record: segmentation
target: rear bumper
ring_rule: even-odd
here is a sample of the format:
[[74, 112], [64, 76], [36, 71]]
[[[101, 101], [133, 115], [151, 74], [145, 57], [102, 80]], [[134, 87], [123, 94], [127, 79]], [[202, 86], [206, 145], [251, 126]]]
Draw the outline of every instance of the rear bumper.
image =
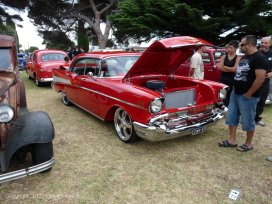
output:
[[55, 163], [55, 161], [54, 156], [52, 159], [47, 161], [47, 162], [42, 163], [28, 168], [8, 173], [7, 173], [0, 175], [0, 183], [2, 183], [14, 180], [28, 176], [41, 172], [42, 172], [51, 168]]
[[53, 80], [53, 78], [41, 78], [40, 81], [43, 82], [52, 82]]
[[156, 126], [151, 126], [136, 122], [133, 122], [134, 128], [138, 136], [145, 140], [152, 142], [167, 140], [177, 138], [183, 136], [192, 134], [192, 131], [197, 128], [204, 127], [208, 127], [214, 125], [224, 117], [225, 112], [221, 112], [223, 113], [218, 113], [216, 114], [212, 117], [208, 119], [192, 125], [174, 129], [168, 130], [164, 125]]

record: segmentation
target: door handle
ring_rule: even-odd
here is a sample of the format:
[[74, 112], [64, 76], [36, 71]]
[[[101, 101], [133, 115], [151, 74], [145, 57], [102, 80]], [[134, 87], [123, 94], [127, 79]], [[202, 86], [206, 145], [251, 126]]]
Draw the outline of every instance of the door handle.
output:
[[80, 78], [81, 81], [87, 80], [84, 78]]

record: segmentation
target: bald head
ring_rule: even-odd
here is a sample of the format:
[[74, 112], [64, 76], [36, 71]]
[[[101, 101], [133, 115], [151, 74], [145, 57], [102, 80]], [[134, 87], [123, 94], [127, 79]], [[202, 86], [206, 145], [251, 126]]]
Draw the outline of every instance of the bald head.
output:
[[263, 38], [262, 38], [260, 46], [260, 49], [258, 49], [262, 52], [266, 52], [270, 50], [269, 49], [271, 45], [271, 37], [265, 37]]

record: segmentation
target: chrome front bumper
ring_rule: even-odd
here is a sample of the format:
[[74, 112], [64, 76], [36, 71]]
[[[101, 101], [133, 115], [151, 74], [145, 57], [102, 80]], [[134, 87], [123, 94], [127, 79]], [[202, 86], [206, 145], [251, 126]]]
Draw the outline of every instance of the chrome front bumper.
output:
[[272, 104], [272, 94], [270, 93], [269, 93], [267, 98], [265, 102], [265, 104]]
[[52, 82], [53, 80], [53, 78], [41, 78], [40, 80], [43, 82]]
[[133, 122], [134, 128], [138, 136], [145, 140], [152, 142], [167, 140], [177, 138], [183, 136], [192, 134], [192, 130], [202, 127], [208, 127], [216, 124], [219, 120], [223, 118], [225, 112], [221, 112], [223, 113], [218, 113], [216, 114], [212, 117], [206, 120], [192, 125], [174, 129], [168, 130], [164, 125], [156, 126], [151, 126], [136, 122]]
[[3, 173], [5, 174], [0, 175], [0, 183], [2, 183], [14, 180], [28, 176], [41, 172], [42, 172], [50, 168], [55, 164], [55, 161], [54, 156], [53, 158], [43, 163], [34, 166], [28, 167], [30, 168], [23, 169], [16, 171], [8, 173]]

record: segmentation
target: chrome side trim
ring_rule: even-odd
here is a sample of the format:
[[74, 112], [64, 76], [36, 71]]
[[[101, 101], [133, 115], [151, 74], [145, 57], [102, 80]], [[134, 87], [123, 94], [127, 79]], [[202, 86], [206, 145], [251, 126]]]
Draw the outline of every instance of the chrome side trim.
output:
[[62, 83], [71, 85], [71, 82], [68, 80], [61, 77], [60, 77], [53, 75], [53, 83]]
[[12, 172], [3, 174], [4, 175], [0, 175], [0, 183], [2, 183], [14, 180], [28, 176], [44, 171], [50, 168], [55, 164], [55, 161], [54, 156], [53, 158], [43, 163], [27, 168]]
[[[142, 107], [131, 103], [126, 101], [121, 100], [119, 99], [105, 94], [94, 90], [85, 88], [80, 86], [72, 85], [71, 83], [68, 85], [72, 86], [82, 89], [98, 94], [114, 100], [128, 105], [141, 109], [145, 110], [149, 110], [147, 109]], [[68, 84], [64, 82], [59, 82], [57, 83], [64, 84]], [[53, 83], [56, 83], [56, 81], [53, 81]], [[84, 110], [86, 110], [85, 108]]]
[[71, 102], [78, 107], [84, 110], [90, 114], [94, 116], [103, 121], [104, 121], [104, 119], [89, 111], [76, 103], [73, 102], [73, 101], [69, 101]]

